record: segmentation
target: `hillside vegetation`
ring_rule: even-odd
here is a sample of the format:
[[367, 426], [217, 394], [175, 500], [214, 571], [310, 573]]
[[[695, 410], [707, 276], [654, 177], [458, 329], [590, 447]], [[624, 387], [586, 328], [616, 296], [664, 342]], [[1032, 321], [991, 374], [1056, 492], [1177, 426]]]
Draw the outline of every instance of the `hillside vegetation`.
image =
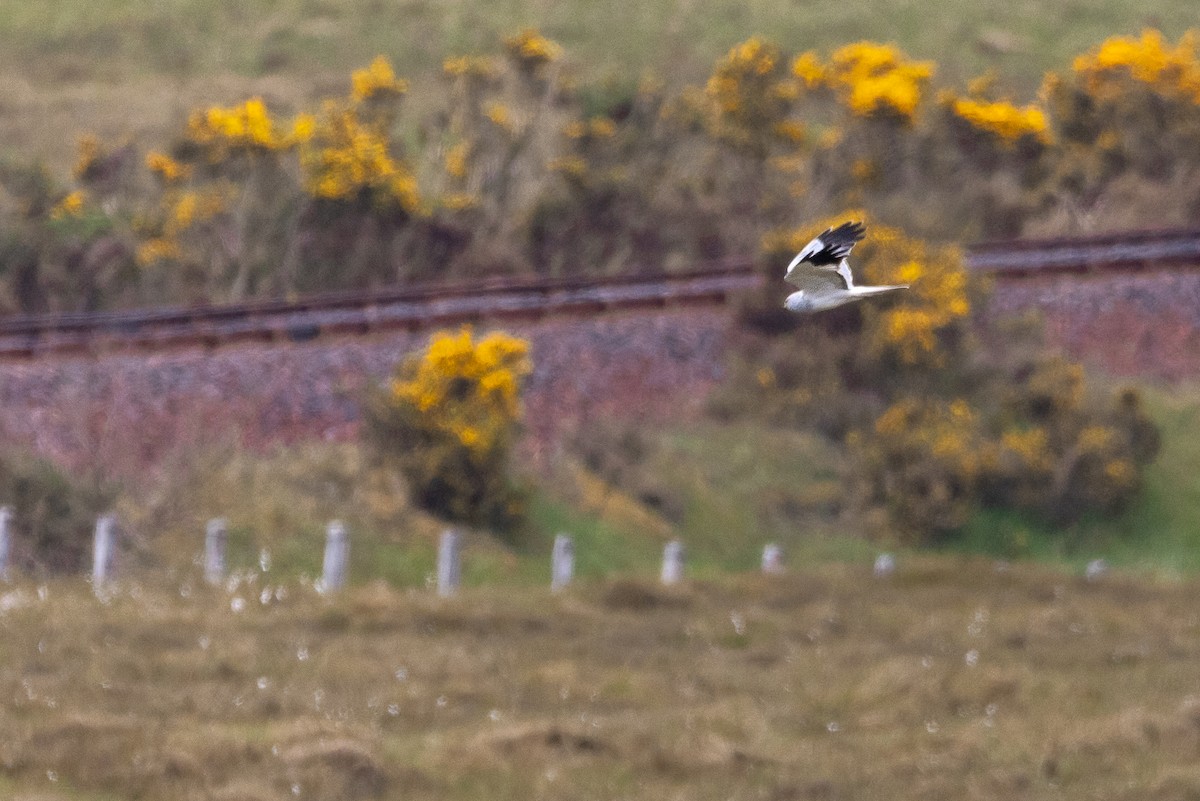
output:
[[1153, 29], [1098, 40], [1046, 74], [1036, 94], [1000, 71], [966, 78], [887, 41], [858, 40], [821, 50], [784, 44], [766, 35], [748, 36], [717, 57], [700, 80], [630, 72], [617, 82], [593, 75], [578, 56], [537, 28], [503, 34], [482, 53], [455, 54], [418, 75], [405, 75], [384, 55], [373, 57], [297, 109], [261, 96], [235, 96], [184, 111], [166, 136], [107, 139], [82, 128], [74, 159], [47, 166], [18, 158], [0, 165], [0, 311], [82, 310], [166, 303], [208, 302], [502, 274], [562, 276], [639, 269], [677, 270], [720, 259], [756, 254], [796, 223], [854, 208], [921, 238], [954, 242], [1188, 222], [1200, 205], [1200, 34], [1172, 36]]
[[0, 151], [10, 158], [42, 157], [55, 164], [69, 164], [78, 132], [91, 131], [107, 141], [129, 135], [158, 140], [194, 107], [256, 95], [293, 112], [341, 83], [347, 70], [384, 53], [407, 75], [427, 73], [448, 56], [488, 51], [500, 36], [525, 26], [538, 26], [575, 53], [593, 78], [633, 81], [646, 69], [681, 80], [698, 80], [721, 53], [754, 31], [798, 49], [826, 49], [861, 38], [895, 42], [922, 58], [936, 58], [954, 77], [965, 78], [992, 67], [1012, 76], [1023, 89], [1035, 88], [1045, 70], [1061, 66], [1074, 54], [1115, 32], [1135, 32], [1147, 24], [1178, 32], [1196, 21], [1188, 0], [1160, 0], [1134, 5], [1118, 0], [1095, 2], [1021, 0], [999, 8], [960, 1], [952, 9], [931, 0], [860, 0], [832, 5], [787, 3], [780, 0], [705, 5], [659, 2], [630, 7], [620, 3], [375, 3], [358, 0], [224, 4], [203, 0], [176, 0], [151, 6], [125, 0], [85, 6], [63, 0], [34, 4], [5, 0], [0, 5], [0, 66], [6, 78], [0, 89]]

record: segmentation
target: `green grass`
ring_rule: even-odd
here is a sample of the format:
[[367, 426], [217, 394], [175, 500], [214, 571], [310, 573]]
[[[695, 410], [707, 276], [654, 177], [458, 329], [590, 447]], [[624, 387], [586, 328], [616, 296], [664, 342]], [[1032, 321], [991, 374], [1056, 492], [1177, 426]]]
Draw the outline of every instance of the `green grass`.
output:
[[1051, 528], [1042, 521], [1003, 510], [987, 510], [977, 515], [960, 538], [946, 544], [949, 549], [1005, 557], [1013, 557], [1055, 562], [1078, 568], [1093, 558], [1103, 558], [1113, 564], [1144, 571], [1193, 574], [1200, 570], [1200, 439], [1194, 435], [1200, 428], [1200, 389], [1193, 385], [1151, 388], [1145, 393], [1148, 407], [1162, 434], [1162, 447], [1156, 461], [1147, 468], [1142, 493], [1128, 509], [1115, 517], [1086, 519], [1063, 530]]
[[863, 38], [897, 42], [915, 56], [937, 61], [946, 80], [957, 81], [992, 67], [1029, 97], [1046, 69], [1066, 69], [1072, 57], [1112, 34], [1131, 34], [1152, 23], [1172, 36], [1197, 22], [1189, 0], [1151, 0], [1137, 5], [1119, 0], [1021, 0], [1003, 5], [927, 0], [851, 0], [833, 5], [765, 0], [697, 5], [681, 2], [476, 3], [417, 0], [388, 4], [365, 0], [298, 0], [233, 4], [194, 0], [149, 4], [127, 1], [87, 4], [56, 0], [40, 4], [0, 0], [0, 67], [6, 76], [0, 91], [0, 156], [41, 157], [68, 167], [77, 134], [90, 130], [109, 140], [131, 135], [158, 145], [195, 105], [235, 102], [251, 94], [261, 94], [280, 110], [295, 109], [322, 95], [344, 91], [350, 71], [381, 53], [392, 58], [400, 71], [417, 79], [413, 101], [419, 105], [427, 80], [447, 55], [496, 51], [499, 37], [531, 25], [562, 42], [588, 78], [631, 85], [648, 69], [676, 81], [698, 81], [730, 46], [756, 33], [771, 38], [790, 51], [826, 50]]
[[[577, 575], [588, 581], [616, 576], [657, 576], [664, 544], [674, 537], [686, 543], [688, 574], [703, 578], [757, 570], [764, 544], [781, 544], [788, 564], [870, 563], [878, 551], [895, 546], [870, 540], [867, 533], [881, 531], [882, 512], [848, 507], [841, 479], [848, 466], [840, 449], [815, 434], [769, 428], [757, 423], [704, 420], [645, 432], [642, 458], [608, 482], [567, 457], [531, 480], [529, 519], [523, 529], [500, 538], [468, 531], [463, 578], [468, 586], [543, 586], [549, 582], [549, 556], [554, 535], [565, 532], [575, 539]], [[327, 521], [344, 520], [351, 538], [350, 580], [361, 585], [379, 580], [396, 587], [424, 588], [434, 574], [438, 538], [446, 525], [408, 506], [402, 486], [366, 464], [356, 445], [303, 445], [264, 455], [245, 453], [202, 458], [150, 488], [128, 488], [118, 513], [148, 550], [144, 563], [195, 571], [207, 517], [222, 516], [229, 520], [229, 564], [232, 571], [259, 572], [261, 552], [269, 554], [271, 581], [319, 576]], [[961, 535], [943, 543], [941, 550], [1008, 559], [1040, 561], [1078, 572], [1092, 558], [1147, 574], [1192, 575], [1200, 570], [1200, 438], [1190, 435], [1200, 424], [1200, 387], [1146, 388], [1147, 406], [1162, 429], [1162, 451], [1146, 472], [1143, 490], [1131, 507], [1115, 517], [1088, 518], [1062, 530], [1032, 516], [992, 508], [978, 513]]]

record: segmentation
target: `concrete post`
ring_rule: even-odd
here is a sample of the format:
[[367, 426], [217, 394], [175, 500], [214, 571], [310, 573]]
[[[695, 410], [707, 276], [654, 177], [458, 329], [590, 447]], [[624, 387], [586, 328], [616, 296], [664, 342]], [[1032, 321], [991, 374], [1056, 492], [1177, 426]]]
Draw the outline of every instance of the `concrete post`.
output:
[[683, 543], [678, 540], [672, 540], [665, 545], [664, 549], [661, 576], [661, 582], [668, 585], [677, 583], [683, 579], [685, 551]]
[[564, 534], [559, 534], [555, 537], [552, 554], [551, 577], [551, 591], [560, 591], [572, 582], [574, 567], [574, 547], [572, 539]]
[[461, 560], [462, 534], [457, 529], [448, 529], [442, 533], [439, 545], [437, 565], [437, 593], [442, 596], [450, 596], [456, 592], [461, 582]]
[[226, 572], [227, 526], [226, 520], [222, 518], [216, 518], [208, 521], [206, 528], [205, 541], [204, 573], [206, 582], [212, 585], [218, 585], [224, 580]]
[[0, 505], [0, 580], [8, 580], [11, 554], [11, 527], [12, 511], [10, 507]]
[[775, 575], [782, 574], [784, 570], [782, 549], [775, 543], [769, 543], [763, 548], [761, 568], [763, 573], [769, 575]]
[[339, 590], [345, 585], [348, 565], [348, 539], [344, 525], [339, 521], [331, 521], [327, 527], [327, 535], [323, 566], [322, 592], [333, 592]]
[[93, 548], [93, 567], [92, 578], [93, 588], [98, 590], [111, 578], [112, 562], [116, 544], [116, 521], [112, 515], [105, 515], [98, 518], [95, 528]]

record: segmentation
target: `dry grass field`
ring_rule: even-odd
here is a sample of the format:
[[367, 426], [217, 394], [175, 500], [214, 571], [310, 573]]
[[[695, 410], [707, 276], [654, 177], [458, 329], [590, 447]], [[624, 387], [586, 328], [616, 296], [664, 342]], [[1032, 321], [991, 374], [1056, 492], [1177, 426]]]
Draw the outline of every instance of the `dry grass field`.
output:
[[1200, 795], [1200, 690], [1196, 682], [1200, 637], [1196, 582], [1163, 583], [1111, 574], [1092, 582], [1053, 569], [961, 557], [904, 557], [894, 576], [875, 580], [868, 565], [832, 565], [769, 579], [747, 574], [666, 589], [647, 577], [584, 583], [557, 597], [537, 589], [469, 589], [454, 599], [367, 583], [329, 600], [296, 582], [277, 584], [261, 573], [216, 592], [183, 573], [157, 586], [126, 584], [102, 601], [80, 580], [4, 586], [0, 601], [0, 795], [19, 801], [146, 799], [672, 799], [1149, 799], [1189, 799]]

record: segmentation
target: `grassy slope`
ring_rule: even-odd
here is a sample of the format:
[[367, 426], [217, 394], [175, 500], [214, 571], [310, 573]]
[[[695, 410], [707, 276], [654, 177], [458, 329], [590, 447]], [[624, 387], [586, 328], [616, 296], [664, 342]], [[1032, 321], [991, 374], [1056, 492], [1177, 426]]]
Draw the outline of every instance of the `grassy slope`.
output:
[[363, 0], [290, 0], [234, 4], [187, 0], [155, 4], [116, 0], [91, 5], [58, 0], [39, 4], [0, 0], [0, 156], [38, 156], [69, 165], [77, 133], [91, 130], [109, 139], [129, 134], [157, 142], [197, 104], [230, 103], [259, 92], [281, 109], [298, 107], [318, 95], [344, 91], [348, 71], [382, 53], [391, 57], [404, 74], [421, 75], [436, 69], [445, 55], [495, 50], [498, 37], [530, 24], [561, 41], [590, 77], [632, 82], [647, 68], [676, 80], [698, 80], [729, 46], [755, 33], [771, 37], [790, 50], [827, 49], [862, 38], [895, 41], [917, 56], [936, 60], [950, 81], [993, 67], [1024, 92], [1030, 93], [1046, 69], [1067, 67], [1071, 57], [1115, 33], [1135, 33], [1147, 23], [1174, 35], [1196, 21], [1190, 0], [1153, 0], [1135, 5], [1121, 0], [1018, 0], [1000, 5], [958, 2], [951, 8], [936, 0], [850, 0], [835, 4], [778, 0], [698, 4], [690, 0], [634, 4], [607, 1], [582, 3], [425, 1], [386, 3]]
[[1193, 573], [1200, 569], [1200, 441], [1193, 435], [1200, 423], [1200, 392], [1194, 385], [1169, 388], [1151, 388], [1146, 392], [1149, 409], [1162, 429], [1163, 445], [1156, 461], [1147, 469], [1143, 493], [1124, 514], [1112, 519], [1088, 520], [1065, 532], [1050, 530], [1034, 521], [1002, 513], [986, 513], [977, 518], [956, 547], [987, 554], [1031, 557], [1078, 566], [1100, 556], [1114, 564], [1164, 574]]
[[109, 799], [463, 799], [1056, 798], [1184, 798], [1200, 789], [1194, 756], [1200, 743], [1193, 666], [1200, 654], [1196, 615], [1179, 614], [1196, 594], [1195, 584], [1133, 584], [1113, 576], [1092, 584], [1027, 564], [998, 573], [987, 559], [908, 559], [889, 581], [872, 581], [868, 566], [831, 566], [769, 581], [746, 576], [663, 591], [652, 582], [590, 582], [556, 598], [543, 590], [477, 589], [450, 600], [368, 584], [327, 602], [302, 586], [268, 576], [274, 601], [259, 603], [263, 577], [228, 592], [203, 591], [192, 573], [157, 587], [128, 587], [102, 604], [79, 581], [35, 587], [24, 583], [0, 592], [0, 792], [18, 801], [97, 801]]
[[[575, 538], [578, 574], [591, 580], [619, 575], [654, 576], [666, 541], [677, 536], [687, 545], [690, 574], [704, 577], [756, 569], [764, 543], [780, 543], [790, 564], [869, 563], [878, 550], [890, 546], [869, 541], [864, 535], [883, 525], [877, 514], [862, 518], [844, 509], [839, 475], [847, 468], [838, 449], [819, 437], [752, 424], [704, 421], [650, 434], [644, 459], [610, 484], [566, 459], [536, 479], [529, 527], [508, 544], [479, 534], [468, 541], [465, 578], [469, 585], [543, 586], [548, 583], [550, 543], [557, 532], [570, 533]], [[433, 572], [437, 537], [443, 525], [406, 506], [402, 487], [364, 466], [356, 446], [309, 445], [267, 456], [220, 454], [166, 475], [149, 488], [129, 490], [119, 512], [157, 570], [191, 560], [199, 549], [206, 518], [219, 515], [229, 519], [231, 567], [255, 570], [265, 549], [276, 574], [292, 579], [319, 574], [325, 522], [335, 518], [345, 521], [352, 536], [352, 581], [363, 583], [378, 579], [399, 587], [422, 587]], [[1148, 403], [1163, 432], [1163, 449], [1147, 472], [1144, 492], [1130, 509], [1116, 518], [1087, 520], [1064, 532], [1034, 520], [995, 511], [982, 513], [948, 549], [1021, 560], [1034, 559], [1077, 571], [1094, 557], [1146, 574], [1192, 575], [1200, 571], [1200, 442], [1190, 434], [1200, 422], [1200, 389], [1193, 387], [1147, 390]]]

